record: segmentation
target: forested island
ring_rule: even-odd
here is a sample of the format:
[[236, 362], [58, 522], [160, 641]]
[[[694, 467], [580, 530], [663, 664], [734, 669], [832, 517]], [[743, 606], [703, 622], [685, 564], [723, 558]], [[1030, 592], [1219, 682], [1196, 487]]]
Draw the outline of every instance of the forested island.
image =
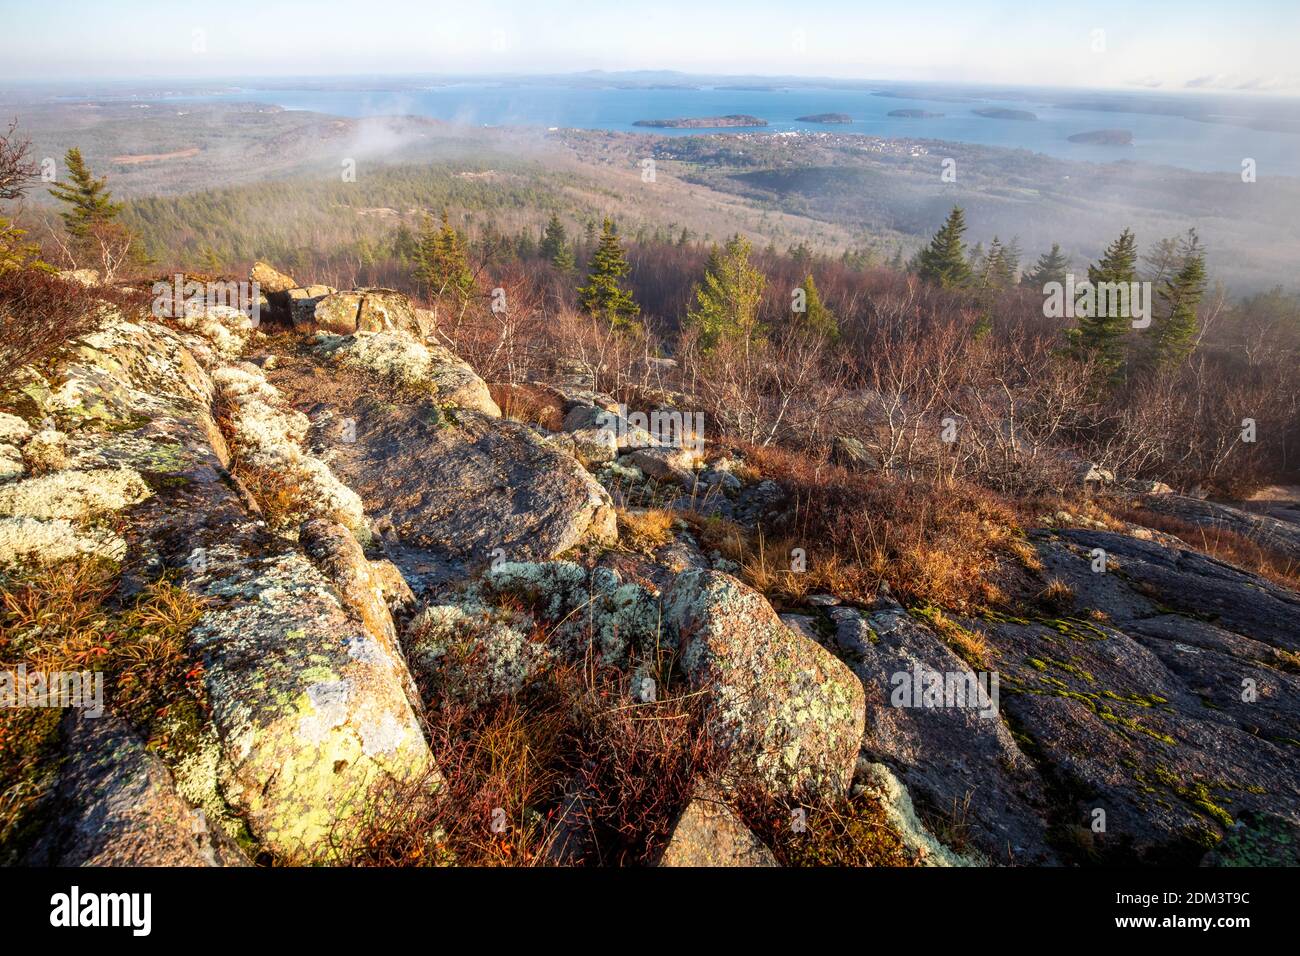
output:
[[1066, 137], [1070, 142], [1090, 144], [1123, 146], [1132, 145], [1133, 139], [1132, 131], [1123, 129], [1103, 129], [1078, 133]]
[[980, 108], [972, 111], [977, 115], [987, 118], [1026, 121], [1038, 120], [1036, 114], [1029, 111], [1003, 108]]
[[653, 119], [634, 121], [633, 126], [659, 128], [710, 128], [767, 126], [768, 121], [751, 115], [731, 114], [725, 116], [693, 118]]
[[830, 112], [832, 113], [821, 113], [798, 117], [796, 121], [823, 124], [849, 124], [853, 122], [852, 117], [844, 113]]

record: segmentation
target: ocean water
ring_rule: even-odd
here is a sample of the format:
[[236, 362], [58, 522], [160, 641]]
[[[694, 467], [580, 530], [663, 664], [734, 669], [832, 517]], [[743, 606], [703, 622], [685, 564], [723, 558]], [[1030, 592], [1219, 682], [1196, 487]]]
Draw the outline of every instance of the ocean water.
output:
[[[1278, 132], [1152, 113], [1067, 109], [1034, 99], [949, 101], [873, 95], [872, 91], [810, 88], [747, 90], [716, 88], [600, 88], [494, 83], [447, 84], [416, 91], [301, 90], [249, 88], [200, 97], [174, 97], [192, 101], [250, 101], [350, 117], [407, 114], [472, 125], [566, 127], [673, 135], [700, 134], [697, 129], [649, 129], [632, 125], [638, 120], [747, 114], [768, 120], [762, 131], [821, 130], [886, 137], [935, 139], [1029, 150], [1064, 159], [1100, 162], [1126, 160], [1199, 170], [1240, 174], [1244, 158], [1255, 160], [1258, 175], [1300, 175], [1300, 133]], [[1069, 142], [1069, 135], [1103, 129], [1128, 129], [1134, 134], [1132, 146], [1109, 146]], [[980, 117], [972, 111], [978, 108], [1002, 108], [1032, 111], [1038, 118], [1031, 121]], [[852, 124], [819, 125], [797, 122], [797, 117], [832, 111], [852, 116]], [[892, 117], [887, 114], [904, 108], [945, 115], [924, 119]], [[1081, 92], [1068, 98], [1082, 101], [1089, 95]]]

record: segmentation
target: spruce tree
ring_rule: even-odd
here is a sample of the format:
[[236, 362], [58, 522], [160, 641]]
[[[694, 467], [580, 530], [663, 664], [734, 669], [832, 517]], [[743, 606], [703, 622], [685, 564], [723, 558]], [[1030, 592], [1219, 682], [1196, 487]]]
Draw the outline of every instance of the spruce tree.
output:
[[823, 303], [813, 275], [809, 273], [802, 286], [804, 293], [804, 311], [800, 317], [804, 326], [831, 341], [837, 340], [839, 335], [837, 319], [828, 307]]
[[763, 331], [758, 322], [758, 309], [766, 281], [764, 274], [750, 263], [752, 248], [749, 240], [737, 233], [727, 243], [723, 250], [712, 249], [703, 280], [695, 289], [697, 306], [687, 314], [687, 323], [698, 330], [701, 346], [709, 350], [723, 340], [734, 339], [756, 340], [762, 337]]
[[1125, 357], [1124, 346], [1132, 319], [1130, 302], [1129, 314], [1115, 307], [1115, 302], [1106, 302], [1105, 297], [1099, 294], [1099, 287], [1108, 284], [1128, 284], [1136, 281], [1137, 250], [1135, 237], [1128, 228], [1107, 248], [1100, 262], [1088, 268], [1088, 279], [1092, 287], [1094, 307], [1080, 316], [1072, 337], [1080, 354], [1095, 357], [1102, 372], [1113, 380], [1123, 376]]
[[568, 243], [567, 233], [557, 215], [553, 214], [545, 228], [540, 246], [541, 255], [562, 271], [569, 272], [575, 268], [575, 259]]
[[1022, 277], [1021, 284], [1041, 291], [1048, 283], [1057, 282], [1063, 287], [1066, 282], [1069, 265], [1068, 259], [1063, 255], [1058, 243], [1053, 243], [1050, 251], [1041, 255], [1033, 268]]
[[640, 310], [628, 289], [620, 283], [631, 271], [612, 221], [607, 217], [603, 222], [600, 240], [591, 260], [587, 284], [578, 289], [579, 304], [590, 314], [605, 317], [614, 328], [630, 328], [636, 326], [635, 319]]
[[1176, 273], [1168, 277], [1158, 292], [1162, 307], [1152, 329], [1151, 364], [1158, 369], [1172, 368], [1182, 363], [1194, 350], [1197, 331], [1197, 308], [1204, 293], [1206, 278], [1204, 252], [1193, 229], [1178, 249], [1178, 258], [1182, 264]]
[[917, 271], [922, 278], [947, 288], [966, 284], [970, 279], [970, 270], [966, 260], [962, 236], [966, 228], [962, 208], [955, 206], [944, 225], [933, 237], [928, 247], [921, 250], [917, 258]]
[[473, 296], [475, 289], [474, 277], [469, 267], [463, 239], [450, 224], [446, 210], [442, 214], [440, 227], [436, 227], [433, 219], [427, 216], [419, 241], [419, 260], [417, 270], [417, 278], [426, 284], [435, 300], [446, 294], [452, 295], [463, 305]]
[[111, 192], [107, 189], [107, 177], [95, 178], [83, 158], [79, 149], [73, 146], [64, 156], [71, 184], [55, 183], [48, 191], [69, 206], [61, 215], [70, 235], [79, 241], [89, 237], [93, 227], [113, 222], [123, 208], [121, 204], [112, 202]]

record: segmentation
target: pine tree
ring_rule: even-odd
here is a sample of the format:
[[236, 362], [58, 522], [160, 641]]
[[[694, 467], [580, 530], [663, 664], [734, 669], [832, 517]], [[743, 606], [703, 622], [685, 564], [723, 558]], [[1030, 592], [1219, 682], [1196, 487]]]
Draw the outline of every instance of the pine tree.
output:
[[687, 323], [698, 330], [701, 346], [707, 350], [728, 339], [760, 339], [764, 333], [758, 322], [758, 309], [766, 281], [764, 274], [750, 263], [751, 245], [748, 239], [736, 233], [721, 251], [715, 247], [711, 253], [702, 283], [695, 287], [697, 307], [687, 313]]
[[1159, 369], [1172, 368], [1182, 363], [1194, 350], [1197, 331], [1197, 308], [1204, 293], [1206, 277], [1204, 251], [1193, 229], [1178, 247], [1177, 258], [1182, 264], [1176, 273], [1168, 277], [1158, 294], [1162, 304], [1161, 314], [1152, 325], [1151, 365]]
[[622, 286], [621, 282], [631, 271], [612, 221], [607, 217], [603, 222], [599, 244], [591, 260], [587, 284], [578, 289], [579, 302], [582, 308], [591, 314], [605, 317], [615, 329], [636, 327], [635, 319], [640, 310], [630, 291]]
[[944, 225], [935, 235], [927, 248], [921, 250], [917, 258], [917, 270], [922, 279], [947, 287], [965, 285], [970, 279], [970, 270], [966, 260], [962, 236], [966, 228], [962, 208], [955, 206]]
[[1050, 251], [1041, 255], [1031, 271], [1022, 276], [1021, 283], [1026, 286], [1041, 290], [1049, 283], [1058, 283], [1063, 287], [1066, 282], [1069, 265], [1068, 259], [1061, 253], [1059, 244], [1053, 243]]
[[809, 273], [803, 284], [805, 310], [800, 317], [805, 327], [823, 336], [832, 342], [838, 339], [839, 331], [836, 317], [822, 300], [813, 275]]
[[1128, 228], [1107, 248], [1100, 262], [1088, 268], [1088, 280], [1092, 287], [1094, 308], [1081, 310], [1077, 328], [1071, 333], [1078, 353], [1095, 357], [1102, 372], [1113, 380], [1122, 377], [1125, 363], [1124, 345], [1132, 320], [1130, 303], [1129, 315], [1116, 307], [1114, 302], [1107, 303], [1098, 292], [1100, 286], [1108, 284], [1127, 284], [1136, 281], [1137, 248], [1135, 236]]
[[65, 162], [71, 184], [57, 183], [50, 188], [50, 193], [70, 207], [61, 214], [70, 235], [79, 240], [88, 239], [94, 227], [113, 222], [123, 208], [121, 204], [112, 202], [111, 194], [107, 188], [107, 177], [96, 179], [85, 162], [78, 148], [72, 147], [65, 153]]

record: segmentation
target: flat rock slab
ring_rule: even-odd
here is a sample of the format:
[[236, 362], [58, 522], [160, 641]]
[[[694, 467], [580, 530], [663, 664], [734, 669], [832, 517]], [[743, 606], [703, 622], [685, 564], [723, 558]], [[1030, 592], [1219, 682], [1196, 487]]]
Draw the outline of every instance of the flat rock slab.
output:
[[918, 698], [894, 700], [898, 674], [911, 679], [917, 670], [944, 675], [976, 676], [934, 631], [889, 600], [882, 600], [877, 608], [865, 614], [848, 607], [829, 608], [837, 650], [861, 680], [866, 696], [866, 725], [862, 752], [892, 769], [923, 808], [941, 817], [965, 816], [969, 840], [994, 863], [1056, 863], [1056, 855], [1046, 839], [1048, 797], [1032, 762], [1022, 753], [1000, 715], [967, 696], [967, 706], [921, 706]]
[[327, 436], [325, 457], [336, 474], [360, 495], [392, 560], [423, 584], [462, 575], [467, 569], [501, 558], [512, 561], [544, 560], [559, 555], [587, 538], [610, 541], [616, 533], [613, 506], [606, 492], [575, 459], [547, 445], [526, 425], [465, 411], [448, 412], [430, 404], [374, 406], [351, 414], [356, 429], [351, 442]]

